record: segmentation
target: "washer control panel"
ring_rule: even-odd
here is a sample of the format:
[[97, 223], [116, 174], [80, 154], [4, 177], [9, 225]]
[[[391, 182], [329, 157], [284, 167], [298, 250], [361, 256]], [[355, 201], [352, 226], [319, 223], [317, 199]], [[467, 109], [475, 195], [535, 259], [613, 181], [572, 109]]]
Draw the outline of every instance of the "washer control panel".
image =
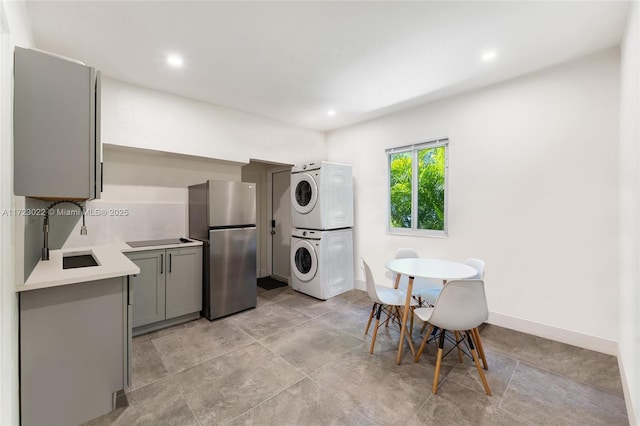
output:
[[292, 231], [292, 237], [295, 237], [309, 239], [321, 239], [322, 233], [322, 231], [305, 229], [294, 228]]

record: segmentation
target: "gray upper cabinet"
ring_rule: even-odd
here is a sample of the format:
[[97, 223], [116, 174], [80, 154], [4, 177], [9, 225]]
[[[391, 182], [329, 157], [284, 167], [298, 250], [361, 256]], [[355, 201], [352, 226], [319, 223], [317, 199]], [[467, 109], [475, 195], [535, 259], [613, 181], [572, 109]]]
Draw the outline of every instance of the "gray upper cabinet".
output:
[[99, 198], [102, 177], [100, 135], [100, 91], [99, 74], [94, 68], [44, 52], [16, 47], [15, 52], [14, 101], [14, 194], [47, 199], [63, 198], [81, 200]]

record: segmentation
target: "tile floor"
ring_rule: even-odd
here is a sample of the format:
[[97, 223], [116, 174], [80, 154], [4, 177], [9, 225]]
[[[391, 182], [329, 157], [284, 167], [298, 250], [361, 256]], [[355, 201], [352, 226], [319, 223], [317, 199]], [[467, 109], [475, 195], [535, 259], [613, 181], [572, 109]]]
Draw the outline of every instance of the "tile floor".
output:
[[[133, 345], [133, 386], [128, 392], [128, 405], [86, 424], [95, 425], [430, 425], [628, 425], [616, 358], [489, 325], [483, 327], [481, 333], [489, 364], [487, 375], [493, 396], [486, 396], [472, 362], [466, 359], [461, 365], [453, 351], [443, 362], [440, 388], [436, 396], [431, 393], [435, 351], [432, 346], [418, 363], [414, 363], [407, 348], [401, 365], [395, 364], [395, 352], [399, 334], [397, 327], [381, 328], [373, 356], [368, 353], [370, 337], [363, 334], [371, 304], [365, 292], [355, 290], [324, 302], [305, 296], [286, 287], [267, 291], [258, 288], [258, 308], [212, 322], [202, 319], [135, 338]], [[416, 329], [413, 340], [420, 339]]]

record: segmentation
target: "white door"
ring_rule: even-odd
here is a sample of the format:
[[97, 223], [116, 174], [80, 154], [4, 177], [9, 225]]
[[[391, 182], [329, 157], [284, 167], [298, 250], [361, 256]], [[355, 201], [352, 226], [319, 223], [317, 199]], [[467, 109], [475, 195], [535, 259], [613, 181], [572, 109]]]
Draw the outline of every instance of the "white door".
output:
[[283, 171], [272, 173], [272, 272], [272, 276], [288, 281], [290, 273], [290, 264], [289, 260], [290, 250], [291, 226], [290, 179], [290, 171]]

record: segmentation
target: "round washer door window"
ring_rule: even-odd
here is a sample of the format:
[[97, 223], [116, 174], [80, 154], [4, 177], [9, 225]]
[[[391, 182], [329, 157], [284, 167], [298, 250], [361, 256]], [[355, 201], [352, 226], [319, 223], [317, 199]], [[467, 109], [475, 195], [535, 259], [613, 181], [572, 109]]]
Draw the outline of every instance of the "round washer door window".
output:
[[298, 213], [305, 214], [311, 211], [316, 205], [318, 194], [318, 188], [315, 179], [308, 173], [293, 174], [293, 183], [291, 195], [291, 201], [294, 208]]
[[297, 278], [303, 281], [309, 281], [315, 276], [317, 269], [317, 258], [315, 250], [311, 243], [305, 240], [299, 240], [292, 246], [291, 255], [291, 262], [293, 271]]

